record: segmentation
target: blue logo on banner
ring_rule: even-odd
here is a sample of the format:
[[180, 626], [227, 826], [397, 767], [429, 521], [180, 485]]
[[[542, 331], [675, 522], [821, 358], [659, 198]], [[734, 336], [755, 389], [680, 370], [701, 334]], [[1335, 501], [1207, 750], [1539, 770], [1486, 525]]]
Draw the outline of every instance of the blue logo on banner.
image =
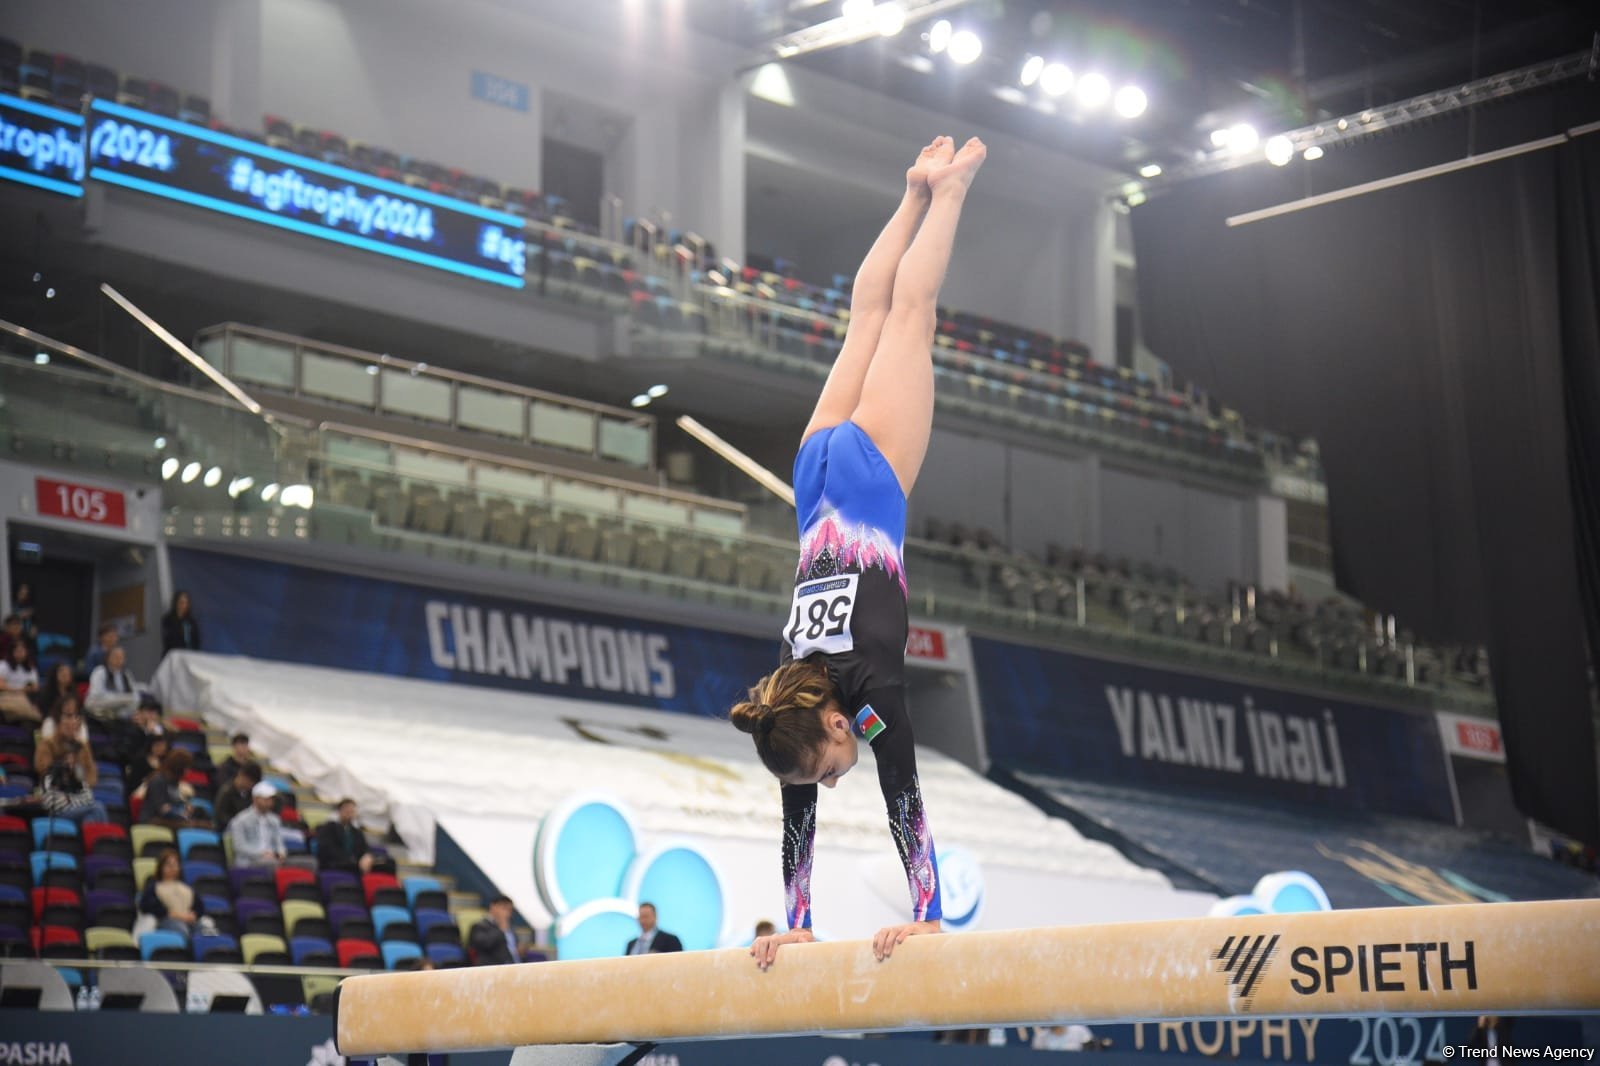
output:
[[471, 79], [471, 94], [473, 98], [516, 111], [525, 112], [529, 111], [530, 91], [528, 85], [481, 71], [473, 71]]
[[650, 902], [687, 950], [706, 950], [724, 942], [725, 898], [722, 879], [711, 860], [689, 843], [667, 841], [641, 853], [635, 820], [621, 801], [601, 792], [570, 797], [544, 817], [535, 838], [533, 858], [535, 881], [542, 900], [556, 918], [553, 935], [561, 959], [614, 957], [640, 932], [636, 917], [640, 902]]

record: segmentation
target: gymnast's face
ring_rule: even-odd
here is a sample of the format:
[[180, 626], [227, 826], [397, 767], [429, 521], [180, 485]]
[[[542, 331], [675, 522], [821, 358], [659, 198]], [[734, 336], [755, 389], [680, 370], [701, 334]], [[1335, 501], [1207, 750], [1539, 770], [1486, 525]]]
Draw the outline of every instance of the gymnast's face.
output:
[[817, 750], [817, 756], [809, 772], [790, 775], [782, 779], [785, 784], [795, 785], [816, 784], [829, 788], [835, 787], [839, 779], [854, 768], [859, 757], [857, 738], [850, 727], [850, 721], [834, 704], [824, 712], [823, 722], [826, 740]]

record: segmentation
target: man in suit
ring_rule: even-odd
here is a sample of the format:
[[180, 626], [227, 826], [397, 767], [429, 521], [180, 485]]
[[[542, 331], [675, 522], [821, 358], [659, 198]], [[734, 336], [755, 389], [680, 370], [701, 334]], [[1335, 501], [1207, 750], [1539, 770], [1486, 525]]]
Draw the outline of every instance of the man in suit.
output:
[[492, 900], [489, 905], [489, 914], [471, 927], [468, 939], [475, 966], [511, 964], [517, 962], [515, 934], [512, 930], [513, 903], [509, 897], [502, 895]]
[[674, 935], [658, 928], [655, 904], [643, 902], [639, 905], [638, 920], [641, 930], [640, 936], [630, 941], [625, 950], [625, 955], [642, 955], [650, 953], [673, 952], [681, 952], [683, 948], [681, 941]]
[[337, 818], [324, 822], [316, 831], [316, 852], [320, 868], [343, 871], [359, 875], [371, 872], [375, 856], [369, 853], [367, 841], [357, 822], [357, 803], [352, 799], [347, 797], [340, 800], [337, 806]]

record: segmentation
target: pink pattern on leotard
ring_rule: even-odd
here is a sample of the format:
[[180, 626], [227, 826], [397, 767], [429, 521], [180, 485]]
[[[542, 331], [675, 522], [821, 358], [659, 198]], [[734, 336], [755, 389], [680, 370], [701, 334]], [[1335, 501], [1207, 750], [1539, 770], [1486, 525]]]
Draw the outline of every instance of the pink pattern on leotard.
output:
[[818, 517], [800, 538], [800, 556], [796, 579], [801, 581], [876, 568], [882, 570], [898, 582], [904, 595], [908, 593], [908, 587], [899, 544], [882, 531], [866, 523], [851, 522], [835, 507], [824, 500]]

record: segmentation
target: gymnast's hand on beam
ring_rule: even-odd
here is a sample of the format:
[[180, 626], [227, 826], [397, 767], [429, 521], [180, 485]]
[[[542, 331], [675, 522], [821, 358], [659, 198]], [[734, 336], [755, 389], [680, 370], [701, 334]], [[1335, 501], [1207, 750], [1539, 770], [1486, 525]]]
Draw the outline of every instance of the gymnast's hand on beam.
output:
[[896, 945], [903, 943], [908, 936], [939, 933], [943, 931], [939, 920], [913, 922], [884, 928], [875, 935], [873, 942], [874, 957], [880, 961], [890, 958]]
[[751, 945], [750, 953], [756, 960], [759, 969], [765, 971], [773, 964], [778, 950], [783, 944], [813, 942], [815, 938], [809, 928], [793, 929], [781, 934], [756, 938]]

